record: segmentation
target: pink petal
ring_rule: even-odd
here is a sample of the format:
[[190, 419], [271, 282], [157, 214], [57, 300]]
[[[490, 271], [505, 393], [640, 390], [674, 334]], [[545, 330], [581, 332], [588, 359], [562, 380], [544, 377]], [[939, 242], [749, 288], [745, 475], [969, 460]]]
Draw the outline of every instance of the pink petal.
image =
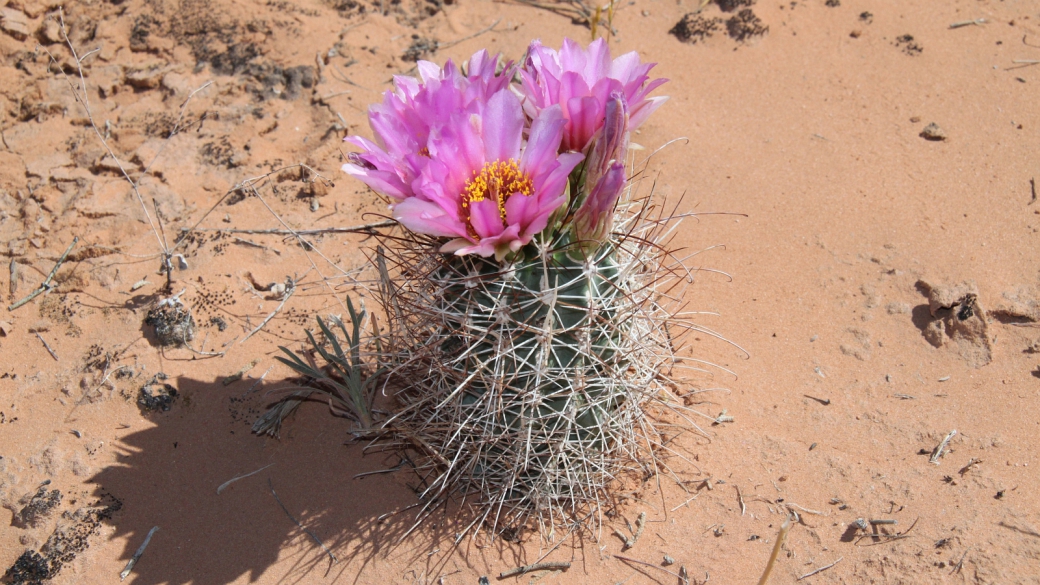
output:
[[549, 171], [534, 176], [535, 191], [540, 197], [547, 198], [554, 198], [563, 192], [569, 175], [574, 168], [584, 159], [584, 155], [577, 153], [564, 153], [559, 155], [558, 160], [558, 166]]
[[488, 101], [483, 117], [483, 137], [485, 161], [494, 161], [519, 158], [524, 120], [524, 114], [518, 98], [510, 91], [500, 91], [492, 96]]
[[644, 101], [630, 113], [629, 126], [632, 129], [638, 128], [651, 114], [668, 100], [668, 96], [660, 96]]
[[560, 144], [564, 122], [559, 106], [552, 106], [543, 110], [532, 122], [529, 139], [521, 158], [519, 167], [521, 171], [533, 176], [538, 174], [549, 165], [555, 161]]
[[506, 223], [509, 225], [520, 225], [523, 229], [530, 224], [537, 216], [539, 211], [537, 198], [534, 196], [528, 196], [520, 193], [516, 193], [509, 197], [505, 204], [506, 214]]
[[505, 226], [503, 225], [497, 201], [486, 199], [479, 201], [470, 203], [469, 208], [469, 222], [478, 236], [482, 239], [492, 237], [500, 234]]
[[394, 217], [403, 225], [414, 232], [443, 237], [459, 237], [467, 235], [465, 226], [457, 220], [447, 215], [441, 207], [434, 203], [412, 197], [396, 204], [393, 209]]
[[570, 113], [570, 118], [567, 128], [567, 135], [565, 143], [565, 147], [569, 149], [583, 151], [596, 132], [598, 127], [603, 121], [603, 111], [602, 102], [593, 97], [575, 97], [568, 100], [568, 109]]
[[588, 47], [585, 67], [583, 71], [583, 75], [589, 82], [589, 86], [593, 84], [595, 80], [609, 75], [611, 70], [610, 51], [604, 39], [601, 37], [591, 43]]

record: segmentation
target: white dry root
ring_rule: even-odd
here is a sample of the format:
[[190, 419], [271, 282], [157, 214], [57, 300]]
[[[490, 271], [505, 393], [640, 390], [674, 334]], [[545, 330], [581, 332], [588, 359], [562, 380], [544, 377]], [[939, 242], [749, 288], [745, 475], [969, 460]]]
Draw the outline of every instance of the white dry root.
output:
[[411, 234], [385, 237], [376, 261], [381, 273], [381, 302], [388, 322], [381, 349], [390, 384], [398, 388], [403, 405], [384, 425], [400, 446], [422, 452], [419, 468], [427, 512], [451, 496], [478, 510], [472, 526], [485, 527], [492, 535], [520, 529], [532, 518], [545, 531], [582, 523], [613, 507], [623, 481], [646, 479], [657, 473], [662, 442], [660, 408], [679, 414], [686, 429], [696, 428], [671, 390], [676, 386], [669, 377], [682, 360], [676, 353], [682, 334], [699, 327], [676, 317], [685, 287], [693, 281], [691, 273], [664, 247], [676, 224], [644, 199], [620, 204], [611, 241], [589, 258], [541, 244], [537, 257], [509, 266], [470, 256], [458, 257], [438, 253], [436, 242]]

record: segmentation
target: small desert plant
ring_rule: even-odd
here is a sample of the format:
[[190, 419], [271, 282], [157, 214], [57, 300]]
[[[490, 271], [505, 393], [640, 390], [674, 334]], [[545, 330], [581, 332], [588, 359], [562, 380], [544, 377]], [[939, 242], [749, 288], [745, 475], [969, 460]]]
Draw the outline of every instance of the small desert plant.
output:
[[276, 356], [277, 360], [306, 377], [306, 385], [281, 401], [254, 424], [253, 431], [260, 434], [272, 434], [276, 432], [281, 421], [305, 399], [316, 393], [325, 397], [334, 413], [353, 419], [359, 426], [356, 432], [362, 434], [373, 431], [377, 428], [373, 416], [374, 387], [378, 379], [386, 370], [378, 369], [371, 373], [366, 373], [361, 347], [361, 324], [366, 315], [364, 311], [357, 312], [349, 296], [346, 301], [352, 328], [352, 334], [340, 318], [329, 319], [340, 329], [344, 341], [342, 345], [336, 334], [320, 316], [316, 319], [321, 333], [331, 348], [331, 352], [307, 329], [306, 334], [314, 352], [320, 356], [326, 365], [321, 368], [305, 354], [298, 354], [283, 346], [278, 347], [288, 357]]

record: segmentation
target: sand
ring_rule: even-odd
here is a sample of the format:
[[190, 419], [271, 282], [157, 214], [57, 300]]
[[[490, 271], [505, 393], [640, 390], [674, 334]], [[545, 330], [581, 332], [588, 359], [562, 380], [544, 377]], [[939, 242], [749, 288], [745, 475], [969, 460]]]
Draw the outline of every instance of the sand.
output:
[[[354, 476], [399, 466], [395, 453], [368, 452], [324, 403], [308, 403], [286, 421], [278, 438], [254, 436], [250, 425], [289, 386], [292, 372], [274, 360], [279, 345], [301, 350], [315, 315], [341, 314], [352, 282], [365, 278], [372, 241], [363, 234], [310, 235], [310, 248], [285, 235], [215, 231], [344, 228], [380, 220], [386, 207], [341, 171], [347, 132], [370, 136], [365, 110], [415, 58], [461, 60], [482, 47], [517, 59], [533, 37], [552, 47], [566, 37], [591, 40], [573, 5], [461, 0], [442, 2], [99, 0], [65, 5], [64, 21], [84, 74], [62, 39], [55, 0], [10, 0], [0, 14], [0, 253], [0, 505], [0, 567], [40, 568], [25, 551], [44, 551], [55, 583], [113, 583], [153, 526], [159, 527], [127, 583], [470, 583], [537, 560], [572, 562], [566, 572], [539, 571], [507, 581], [549, 583], [675, 583], [682, 568], [692, 583], [752, 583], [761, 576], [785, 515], [798, 513], [769, 582], [788, 583], [825, 566], [806, 583], [1040, 583], [1040, 500], [1035, 493], [1040, 439], [1040, 210], [1034, 181], [1040, 178], [1040, 13], [1035, 2], [1007, 0], [738, 2], [735, 13], [689, 1], [637, 0], [619, 5], [609, 39], [614, 54], [634, 49], [670, 82], [657, 93], [672, 97], [632, 138], [649, 153], [667, 144], [646, 163], [656, 196], [686, 214], [673, 244], [698, 271], [685, 301], [706, 331], [690, 344], [692, 355], [716, 365], [689, 383], [702, 413], [733, 419], [677, 438], [669, 472], [649, 479], [595, 535], [522, 535], [520, 544], [481, 533], [452, 546], [465, 518], [451, 507], [408, 535], [419, 479], [404, 465], [389, 473]], [[173, 287], [197, 319], [193, 349], [160, 347], [145, 316], [164, 297], [159, 252], [191, 227], [199, 227], [178, 247]], [[48, 292], [13, 310], [5, 308], [37, 289], [76, 237]], [[645, 512], [646, 530], [630, 550], [616, 534]], [[137, 404], [145, 386], [171, 397], [154, 412]], [[288, 300], [266, 287], [289, 278], [301, 283]], [[120, 165], [138, 182], [144, 208], [121, 175]], [[84, 81], [92, 120], [75, 97]], [[276, 315], [246, 342], [240, 341], [281, 305]], [[857, 519], [895, 521], [859, 529]], [[309, 170], [268, 173], [301, 162]], [[239, 381], [223, 382], [252, 363]], [[224, 481], [264, 468], [223, 488]], [[956, 429], [940, 456], [934, 451]]]

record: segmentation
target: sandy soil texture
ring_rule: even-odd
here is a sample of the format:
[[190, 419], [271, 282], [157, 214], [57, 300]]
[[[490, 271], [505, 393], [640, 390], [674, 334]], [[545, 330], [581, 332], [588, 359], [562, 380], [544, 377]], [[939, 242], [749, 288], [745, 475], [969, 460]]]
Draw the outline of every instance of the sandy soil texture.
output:
[[[380, 220], [386, 209], [364, 186], [342, 175], [346, 133], [371, 136], [365, 109], [418, 59], [463, 59], [482, 47], [517, 59], [534, 37], [557, 47], [563, 38], [592, 39], [582, 3], [470, 0], [84, 0], [9, 0], [0, 11], [0, 459], [0, 568], [13, 583], [113, 583], [154, 525], [159, 527], [126, 583], [468, 583], [678, 583], [757, 583], [786, 516], [796, 515], [769, 582], [838, 583], [1040, 583], [1040, 202], [1040, 7], [1032, 0], [714, 0], [619, 1], [608, 35], [614, 54], [635, 49], [671, 82], [658, 92], [672, 97], [632, 138], [650, 153], [677, 138], [646, 163], [655, 194], [688, 218], [673, 243], [697, 276], [686, 300], [704, 330], [691, 348], [709, 373], [690, 382], [707, 436], [678, 436], [670, 470], [636, 486], [622, 512], [590, 537], [467, 538], [452, 546], [466, 519], [451, 509], [406, 536], [420, 480], [393, 453], [369, 452], [322, 403], [307, 404], [287, 420], [278, 438], [254, 436], [250, 425], [291, 384], [292, 372], [273, 359], [279, 345], [300, 349], [316, 315], [344, 314], [344, 296], [370, 275], [368, 235], [331, 230]], [[174, 291], [195, 314], [193, 348], [161, 348], [146, 317], [161, 299], [160, 254], [173, 246]], [[572, 564], [500, 580], [500, 572], [539, 561]], [[645, 530], [630, 549], [616, 534], [645, 513]], [[44, 294], [10, 308], [42, 285]], [[297, 282], [289, 298], [277, 286]], [[298, 239], [287, 230], [316, 230]]]

